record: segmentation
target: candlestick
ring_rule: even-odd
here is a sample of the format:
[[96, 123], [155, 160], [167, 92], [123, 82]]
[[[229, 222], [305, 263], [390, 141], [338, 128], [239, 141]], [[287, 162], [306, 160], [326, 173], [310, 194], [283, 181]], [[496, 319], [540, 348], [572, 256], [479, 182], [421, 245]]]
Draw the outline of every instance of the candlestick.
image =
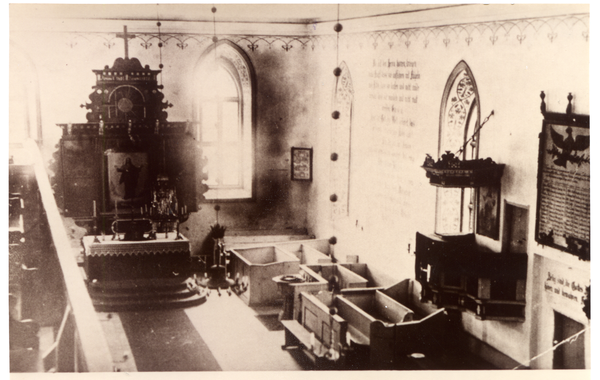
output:
[[96, 202], [94, 199], [93, 204], [93, 216], [95, 219], [96, 215]]

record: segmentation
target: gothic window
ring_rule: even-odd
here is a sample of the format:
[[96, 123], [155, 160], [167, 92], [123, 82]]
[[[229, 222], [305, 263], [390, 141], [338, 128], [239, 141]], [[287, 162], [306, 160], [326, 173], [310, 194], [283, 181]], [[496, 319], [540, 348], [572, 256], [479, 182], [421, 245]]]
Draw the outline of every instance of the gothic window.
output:
[[[478, 135], [468, 145], [467, 142], [480, 123], [480, 101], [474, 77], [466, 62], [461, 61], [452, 72], [448, 80], [444, 91], [440, 113], [440, 119], [438, 157], [448, 152], [459, 155], [461, 160], [478, 158]], [[451, 235], [472, 233], [474, 224], [475, 190], [470, 188], [437, 188], [436, 217], [435, 232], [441, 235]]]
[[205, 172], [209, 189], [205, 194], [207, 200], [226, 199], [244, 199], [252, 197], [253, 158], [252, 125], [252, 80], [250, 63], [243, 52], [229, 41], [221, 41], [210, 47], [201, 59], [197, 69], [198, 84], [196, 88], [195, 115], [197, 132], [206, 164]]

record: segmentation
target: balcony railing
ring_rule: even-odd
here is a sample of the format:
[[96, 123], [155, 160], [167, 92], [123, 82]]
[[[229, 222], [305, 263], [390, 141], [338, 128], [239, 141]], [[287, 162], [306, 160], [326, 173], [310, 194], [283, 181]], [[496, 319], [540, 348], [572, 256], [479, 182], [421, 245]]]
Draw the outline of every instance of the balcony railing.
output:
[[[102, 327], [93, 306], [56, 204], [40, 151], [33, 140], [27, 140], [18, 148], [25, 160], [20, 163], [18, 158], [10, 169], [12, 190], [25, 201], [21, 203], [23, 227], [20, 231], [12, 231], [11, 234], [16, 233], [17, 239], [11, 239], [11, 257], [14, 254], [24, 261], [17, 266], [11, 267], [11, 280], [18, 282], [12, 286], [20, 298], [20, 311], [27, 311], [25, 316], [38, 316], [32, 321], [44, 326], [51, 325], [54, 331], [54, 342], [42, 352], [43, 366], [37, 365], [29, 368], [51, 372], [112, 372], [114, 367], [108, 344]], [[38, 256], [28, 263], [35, 263], [38, 267], [33, 271], [28, 266], [26, 257], [33, 254]], [[24, 324], [11, 315], [11, 330]], [[12, 348], [18, 346], [20, 342], [15, 342], [11, 341], [11, 365], [14, 352]], [[19, 244], [23, 244], [28, 248], [19, 254]], [[38, 292], [31, 290], [38, 283]], [[25, 271], [29, 273], [30, 278], [23, 275]]]

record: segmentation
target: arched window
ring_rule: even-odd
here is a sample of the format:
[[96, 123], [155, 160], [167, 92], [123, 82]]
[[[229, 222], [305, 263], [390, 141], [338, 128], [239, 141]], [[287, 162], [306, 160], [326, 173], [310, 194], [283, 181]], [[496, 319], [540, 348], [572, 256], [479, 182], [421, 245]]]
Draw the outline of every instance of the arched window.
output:
[[[478, 135], [467, 146], [467, 141], [478, 127], [480, 122], [480, 101], [474, 76], [466, 63], [462, 60], [452, 72], [446, 84], [443, 96], [440, 112], [440, 119], [438, 157], [448, 152], [458, 154], [461, 160], [478, 158]], [[435, 232], [441, 235], [449, 235], [464, 234], [473, 232], [475, 199], [475, 193], [473, 189], [467, 188], [437, 188], [436, 217]]]
[[205, 171], [208, 177], [206, 183], [210, 189], [203, 195], [209, 200], [224, 199], [244, 199], [252, 197], [253, 164], [253, 145], [252, 132], [253, 110], [252, 106], [253, 98], [252, 68], [246, 55], [237, 47], [228, 41], [221, 41], [209, 48], [201, 58], [196, 70], [197, 84], [195, 89], [194, 116], [197, 126], [197, 133], [206, 162]]

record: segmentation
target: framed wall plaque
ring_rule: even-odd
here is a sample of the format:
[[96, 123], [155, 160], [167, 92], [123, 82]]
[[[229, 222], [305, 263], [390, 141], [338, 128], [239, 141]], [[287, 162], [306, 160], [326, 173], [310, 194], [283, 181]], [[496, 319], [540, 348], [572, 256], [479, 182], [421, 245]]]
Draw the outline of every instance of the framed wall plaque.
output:
[[312, 148], [305, 148], [291, 147], [291, 180], [308, 181], [312, 181]]
[[590, 144], [589, 115], [575, 115], [570, 113], [572, 98], [569, 94], [569, 104], [566, 114], [546, 113], [543, 101], [542, 108], [544, 118], [540, 140], [538, 176], [538, 194], [536, 224], [536, 241], [541, 244], [557, 248], [575, 255], [584, 260], [589, 260], [590, 234]]

